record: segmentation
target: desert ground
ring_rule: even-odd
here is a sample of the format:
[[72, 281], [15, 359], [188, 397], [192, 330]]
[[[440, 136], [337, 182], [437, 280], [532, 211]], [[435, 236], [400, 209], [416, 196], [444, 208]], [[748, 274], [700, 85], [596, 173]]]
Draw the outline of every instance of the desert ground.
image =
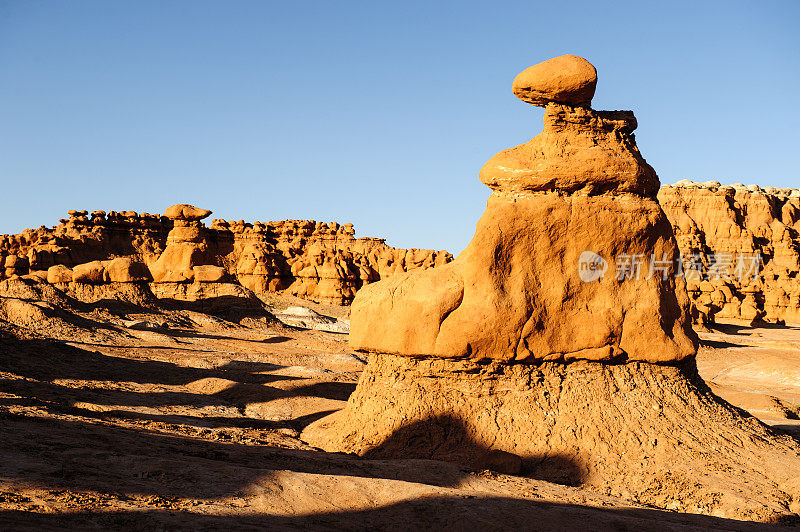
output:
[[[528, 528], [764, 530], [768, 525], [662, 510], [581, 488], [520, 475], [512, 476], [435, 460], [371, 460], [348, 454], [323, 452], [303, 442], [300, 432], [310, 423], [343, 408], [366, 362], [347, 345], [347, 334], [286, 326], [272, 316], [286, 307], [300, 305], [337, 318], [347, 318], [348, 307], [323, 305], [275, 294], [253, 300], [163, 304], [143, 306], [108, 299], [92, 304], [28, 294], [28, 300], [19, 299], [14, 322], [0, 321], [0, 457], [0, 528], [11, 530], [74, 529], [288, 529], [369, 528], [404, 529], [424, 527], [469, 529]], [[701, 375], [718, 395], [780, 431], [799, 431], [800, 327], [719, 325], [701, 334], [702, 344], [696, 360]]]

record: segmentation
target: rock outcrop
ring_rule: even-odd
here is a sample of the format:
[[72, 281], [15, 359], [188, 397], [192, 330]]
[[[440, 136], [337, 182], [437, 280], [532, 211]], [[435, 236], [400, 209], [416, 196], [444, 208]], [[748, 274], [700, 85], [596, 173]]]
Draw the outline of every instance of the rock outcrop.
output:
[[[698, 339], [690, 327], [689, 302], [683, 280], [676, 272], [680, 252], [671, 227], [655, 196], [659, 185], [654, 171], [638, 153], [632, 132], [636, 124], [631, 113], [591, 111], [585, 97], [559, 101], [540, 90], [533, 102], [546, 107], [543, 133], [529, 142], [496, 155], [481, 171], [481, 180], [493, 190], [471, 243], [452, 263], [434, 269], [398, 275], [360, 289], [351, 309], [351, 346], [370, 354], [367, 366], [345, 409], [310, 425], [302, 436], [314, 446], [379, 458], [405, 457], [446, 459], [481, 468], [494, 456], [518, 456], [520, 473], [563, 483], [576, 484], [663, 508], [767, 521], [795, 518], [800, 505], [800, 443], [778, 434], [715, 397], [697, 374], [694, 359]], [[639, 256], [650, 258], [637, 270], [618, 267]], [[546, 87], [557, 82], [534, 78], [526, 82], [532, 87]], [[526, 72], [548, 77], [550, 68], [535, 67]]]
[[[637, 256], [677, 259], [678, 249], [669, 223], [654, 197], [658, 189], [658, 177], [637, 150], [632, 133], [637, 124], [631, 112], [600, 112], [550, 101], [546, 107], [543, 132], [528, 142], [495, 155], [481, 170], [479, 179], [493, 190], [471, 243], [453, 263], [422, 273], [405, 274], [364, 288], [353, 302], [351, 344], [357, 349], [410, 356], [428, 356], [529, 362], [539, 360], [638, 360], [652, 362], [676, 362], [694, 354], [697, 340], [686, 318], [688, 303], [682, 279], [648, 270], [637, 278], [620, 277], [614, 272], [588, 283], [579, 274], [582, 258], [587, 251], [608, 260]], [[545, 76], [550, 70], [531, 67]]]
[[149, 267], [155, 283], [175, 283], [192, 282], [195, 277], [195, 268], [207, 264], [213, 258], [209, 256], [208, 247], [200, 220], [210, 215], [211, 211], [201, 209], [188, 205], [175, 205], [167, 209], [165, 216], [173, 221], [173, 227], [168, 234], [166, 247], [157, 260]]
[[698, 183], [685, 180], [662, 188], [657, 196], [674, 228], [680, 250], [696, 322], [705, 323], [720, 319], [800, 324], [800, 189], [761, 188], [754, 185], [723, 185], [714, 181]]
[[453, 258], [445, 251], [394, 249], [378, 238], [355, 238], [352, 224], [289, 220], [269, 223], [215, 220], [207, 228], [202, 221], [212, 212], [182, 203], [168, 208], [163, 216], [135, 212], [73, 211], [56, 227], [24, 230], [20, 235], [0, 235], [0, 280], [21, 276], [67, 287], [71, 283], [92, 286], [104, 283], [147, 283], [159, 297], [192, 299], [234, 292], [245, 289], [260, 293], [284, 290], [291, 294], [320, 302], [348, 304], [361, 286], [397, 273], [443, 265]]
[[528, 103], [539, 106], [545, 106], [549, 103], [554, 102], [572, 106], [589, 107], [595, 92], [597, 80], [597, 75], [595, 67], [585, 59], [574, 55], [567, 54], [543, 62], [528, 68], [519, 74], [513, 81], [512, 90], [517, 97]]

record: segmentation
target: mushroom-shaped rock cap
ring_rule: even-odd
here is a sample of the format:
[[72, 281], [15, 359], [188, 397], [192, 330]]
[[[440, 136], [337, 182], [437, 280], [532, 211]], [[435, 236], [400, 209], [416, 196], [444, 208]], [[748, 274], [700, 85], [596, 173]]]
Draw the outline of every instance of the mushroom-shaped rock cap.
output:
[[170, 207], [165, 211], [165, 216], [173, 220], [181, 220], [198, 221], [212, 214], [212, 211], [205, 209], [198, 208], [188, 204], [178, 204]]
[[584, 58], [567, 54], [537, 64], [526, 69], [516, 76], [511, 89], [517, 97], [526, 102], [534, 105], [544, 107], [547, 103], [555, 102], [573, 106], [589, 107], [595, 91], [597, 80], [596, 68]]

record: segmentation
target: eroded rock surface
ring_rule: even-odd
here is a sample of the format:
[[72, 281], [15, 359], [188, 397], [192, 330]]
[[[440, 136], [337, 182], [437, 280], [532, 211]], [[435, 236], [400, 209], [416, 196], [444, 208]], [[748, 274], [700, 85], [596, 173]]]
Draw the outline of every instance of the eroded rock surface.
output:
[[582, 257], [587, 251], [609, 259], [625, 256], [654, 256], [677, 264], [678, 249], [669, 223], [655, 198], [659, 178], [638, 152], [632, 133], [636, 123], [631, 112], [602, 112], [550, 102], [545, 109], [545, 131], [528, 143], [495, 155], [481, 170], [480, 179], [493, 190], [470, 245], [451, 264], [425, 272], [405, 274], [361, 289], [352, 306], [351, 344], [358, 349], [399, 355], [510, 361], [622, 359], [673, 363], [695, 354], [696, 338], [687, 319], [688, 301], [681, 279], [671, 275], [647, 275], [630, 279], [609, 275], [587, 283], [580, 275]]
[[107, 283], [147, 283], [161, 297], [181, 299], [230, 294], [248, 290], [258, 293], [281, 291], [318, 302], [348, 304], [361, 286], [398, 273], [442, 265], [453, 258], [445, 251], [393, 248], [376, 238], [355, 238], [352, 224], [289, 220], [270, 223], [215, 220], [207, 227], [201, 222], [212, 212], [183, 203], [168, 208], [164, 216], [133, 212], [73, 211], [56, 227], [24, 230], [20, 235], [0, 235], [0, 280], [21, 276], [36, 279], [78, 292], [87, 292], [86, 286]]
[[685, 180], [661, 188], [658, 199], [673, 225], [686, 270], [687, 287], [693, 304], [696, 320], [702, 323], [710, 322], [717, 318], [792, 324], [800, 324], [800, 189], [731, 185], [722, 185], [718, 182], [695, 183]]

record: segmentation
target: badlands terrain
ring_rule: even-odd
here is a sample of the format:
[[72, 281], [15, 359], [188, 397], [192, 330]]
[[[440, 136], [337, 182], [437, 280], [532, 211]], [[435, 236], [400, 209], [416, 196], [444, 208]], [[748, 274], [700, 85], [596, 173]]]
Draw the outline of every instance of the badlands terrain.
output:
[[[684, 498], [696, 507], [684, 514], [642, 503], [634, 492], [627, 498], [606, 495], [551, 474], [529, 476], [526, 464], [517, 476], [451, 462], [415, 459], [364, 459], [356, 455], [324, 452], [303, 442], [300, 434], [308, 424], [342, 408], [365, 367], [363, 356], [348, 348], [347, 335], [284, 325], [272, 316], [302, 302], [287, 295], [225, 303], [214, 310], [191, 304], [168, 307], [153, 299], [136, 305], [111, 299], [87, 305], [43, 287], [32, 288], [21, 281], [4, 281], [4, 320], [0, 326], [0, 418], [0, 528], [15, 530], [68, 529], [254, 529], [276, 527], [289, 529], [446, 527], [465, 528], [558, 528], [762, 530], [763, 524], [698, 515], [713, 512], [714, 500], [695, 501], [690, 490], [672, 492], [676, 505]], [[696, 364], [713, 391], [782, 432], [797, 430], [800, 328], [718, 326], [703, 336]], [[305, 306], [346, 319], [347, 309], [305, 302]], [[749, 478], [737, 479], [746, 491]]]
[[57, 225], [0, 236], [0, 527], [11, 529], [409, 529], [691, 529], [758, 530], [800, 525], [800, 190], [686, 181], [663, 187], [635, 144], [636, 119], [631, 111], [598, 111], [590, 108], [598, 76], [589, 61], [569, 54], [535, 65], [514, 78], [513, 92], [521, 101], [545, 108], [543, 131], [529, 141], [497, 153], [478, 174], [491, 193], [470, 245], [456, 257], [445, 251], [393, 248], [378, 238], [355, 238], [353, 225], [292, 220], [274, 222], [204, 221], [212, 211], [183, 203], [167, 207], [163, 214], [74, 210]]

